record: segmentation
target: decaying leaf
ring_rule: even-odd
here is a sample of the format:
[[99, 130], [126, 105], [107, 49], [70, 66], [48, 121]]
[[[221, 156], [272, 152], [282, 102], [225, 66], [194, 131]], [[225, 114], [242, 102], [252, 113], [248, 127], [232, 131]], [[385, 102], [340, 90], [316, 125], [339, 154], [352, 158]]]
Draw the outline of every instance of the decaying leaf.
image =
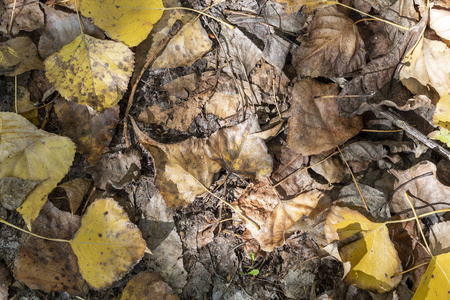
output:
[[[78, 271], [77, 259], [69, 244], [60, 242], [49, 241], [27, 235], [25, 241], [21, 244], [15, 263], [14, 274], [16, 278], [22, 281], [30, 288], [42, 290], [48, 293], [59, 291], [65, 291], [71, 294], [81, 296], [88, 291], [88, 287], [81, 276]], [[71, 238], [80, 225], [80, 217], [69, 213], [60, 211], [49, 202], [47, 202], [40, 214], [33, 223], [34, 233], [50, 238], [69, 239]]]
[[135, 300], [148, 299], [175, 300], [179, 299], [172, 290], [162, 279], [156, 272], [143, 271], [136, 275], [129, 281], [127, 285], [124, 289], [122, 293], [121, 300]]
[[[410, 198], [417, 214], [421, 214], [435, 210], [448, 208], [448, 199], [450, 199], [450, 188], [442, 184], [436, 177], [436, 166], [431, 162], [427, 161], [418, 164], [405, 171], [390, 170], [390, 173], [397, 177], [398, 181], [395, 183], [394, 188], [396, 191], [391, 202], [391, 209], [397, 213], [406, 213], [411, 211], [411, 208], [404, 194], [408, 190], [412, 195]], [[409, 181], [419, 175], [423, 175], [432, 171], [432, 175], [419, 178]], [[405, 185], [400, 186], [405, 183]]]
[[[16, 68], [10, 72], [4, 73], [9, 76], [13, 76], [18, 75], [30, 70], [37, 69], [43, 69], [44, 66], [40, 57], [39, 56], [36, 46], [27, 35], [23, 37], [18, 37], [7, 41], [1, 44], [3, 47], [7, 47], [8, 50], [7, 53], [11, 54], [3, 59], [7, 59], [12, 56], [17, 56], [20, 62]], [[15, 62], [15, 59], [12, 61]]]
[[413, 94], [422, 94], [432, 88], [441, 96], [445, 94], [449, 88], [450, 84], [450, 50], [444, 42], [422, 38], [419, 43], [410, 56], [406, 57], [402, 63], [403, 65], [399, 75], [402, 82]]
[[287, 141], [290, 148], [304, 155], [318, 154], [332, 149], [359, 133], [362, 128], [362, 118], [355, 116], [346, 118], [339, 115], [338, 107], [336, 98], [328, 98], [319, 96], [336, 95], [339, 93], [337, 84], [324, 84], [310, 78], [305, 78], [295, 83], [292, 92], [292, 105], [290, 113], [289, 126], [290, 129]]
[[87, 211], [81, 221], [81, 226], [74, 236], [70, 243], [74, 252], [78, 259], [79, 269], [84, 279], [88, 282], [90, 286], [96, 289], [102, 289], [110, 286], [114, 281], [118, 280], [126, 273], [137, 263], [141, 260], [146, 249], [146, 243], [142, 238], [141, 233], [135, 224], [131, 223], [122, 208], [113, 199], [98, 199], [88, 207]]
[[436, 105], [436, 110], [433, 116], [433, 122], [437, 125], [441, 126], [449, 130], [450, 130], [450, 93], [449, 95], [450, 90], [449, 88], [449, 91], [444, 94]]
[[72, 215], [75, 213], [82, 202], [84, 197], [87, 193], [92, 184], [90, 179], [83, 178], [77, 178], [70, 181], [63, 183], [56, 188], [64, 190], [66, 195], [67, 199], [63, 199], [68, 201]]
[[430, 27], [442, 38], [448, 40], [450, 40], [450, 12], [447, 10], [441, 9], [437, 9], [433, 6], [430, 10]]
[[134, 67], [134, 54], [129, 48], [122, 44], [114, 41], [100, 40], [87, 35], [81, 34], [74, 39], [71, 43], [65, 46], [59, 51], [47, 58], [44, 62], [46, 71], [46, 75], [50, 82], [53, 83], [62, 96], [71, 101], [92, 106], [96, 111], [102, 111], [107, 108], [116, 106], [121, 99], [126, 89]]
[[102, 156], [96, 165], [85, 169], [93, 177], [96, 187], [106, 191], [109, 185], [115, 188], [119, 189], [128, 183], [139, 178], [141, 169], [140, 154], [138, 150], [134, 148], [128, 148], [122, 153], [109, 153]]
[[[21, 114], [24, 117], [29, 121], [36, 126], [40, 125], [39, 124], [38, 115], [38, 110], [30, 100], [30, 93], [27, 88], [26, 88], [22, 86], [18, 86], [17, 89], [17, 113]], [[15, 108], [11, 110], [14, 111]]]
[[272, 186], [266, 182], [262, 182], [255, 185], [249, 185], [244, 193], [233, 205], [249, 218], [260, 226], [260, 230], [252, 224], [246, 223], [246, 227], [260, 244], [262, 250], [269, 252], [275, 248], [283, 245], [285, 241], [285, 232], [291, 228], [303, 215], [307, 216], [314, 208], [322, 197], [322, 192], [316, 190], [301, 194], [293, 199], [281, 201]]
[[[14, 17], [11, 30], [12, 35], [17, 35], [21, 30], [26, 31], [32, 31], [38, 29], [44, 25], [44, 15], [40, 8], [39, 3], [32, 0], [4, 0], [4, 2], [6, 9], [0, 21], [0, 32], [7, 33], [12, 15]], [[15, 7], [14, 14], [12, 12]]]
[[67, 138], [48, 133], [38, 129], [24, 118], [19, 115], [12, 113], [2, 113], [0, 115], [0, 178], [7, 177], [17, 177], [25, 180], [42, 181], [27, 196], [18, 210], [22, 215], [28, 228], [31, 228], [31, 223], [38, 215], [40, 210], [47, 200], [48, 195], [62, 178], [66, 175], [72, 163], [75, 153], [75, 145]]
[[7, 46], [2, 43], [0, 46], [0, 75], [4, 75], [15, 71], [18, 67], [21, 60], [18, 53], [13, 49], [11, 47]]
[[3, 207], [10, 210], [14, 210], [18, 208], [22, 203], [31, 190], [33, 190], [35, 186], [41, 182], [41, 181], [24, 180], [17, 177], [4, 177], [0, 179], [0, 202]]
[[85, 156], [91, 165], [95, 165], [103, 152], [104, 148], [109, 145], [118, 123], [119, 119], [119, 106], [107, 108], [103, 113], [98, 113], [88, 106], [79, 104], [59, 98], [54, 100], [55, 110], [61, 125], [64, 135], [68, 136], [77, 146], [77, 151]]
[[350, 72], [354, 71], [361, 67], [365, 61], [366, 52], [364, 49], [364, 43], [353, 21], [332, 6], [317, 9], [315, 17], [309, 28], [309, 36], [305, 38], [300, 47], [293, 52], [293, 63], [298, 73], [304, 76], [309, 76], [313, 77], [324, 76], [338, 77]]
[[439, 140], [445, 144], [450, 148], [450, 132], [448, 129], [440, 127], [439, 130], [440, 131], [435, 131], [431, 132], [428, 136], [429, 137], [436, 140]]
[[[45, 58], [58, 51], [64, 46], [73, 41], [73, 39], [81, 33], [80, 28], [79, 20], [76, 14], [70, 14], [53, 8], [49, 6], [43, 6], [46, 18], [46, 24], [41, 36], [40, 36], [38, 49], [41, 57]], [[104, 39], [105, 37], [104, 33], [90, 21], [82, 16], [81, 20], [84, 33], [99, 39]]]
[[385, 224], [381, 223], [373, 223], [357, 211], [345, 207], [333, 206], [330, 213], [327, 218], [325, 226], [325, 235], [328, 241], [341, 240], [361, 232], [364, 237], [344, 247], [340, 251], [343, 261], [351, 261], [351, 269], [345, 278], [348, 283], [354, 284], [363, 289], [366, 289], [380, 293], [384, 293], [389, 291], [396, 287], [401, 281], [401, 275], [392, 276], [402, 271], [401, 262], [395, 249], [389, 237], [389, 233]]
[[152, 29], [154, 24], [161, 18], [164, 7], [161, 0], [139, 0], [135, 1], [123, 0], [117, 0], [112, 2], [108, 0], [70, 0], [67, 5], [73, 9], [77, 9], [86, 17], [92, 18], [95, 24], [102, 29], [112, 38], [123, 42], [130, 47], [136, 46], [146, 38]]
[[258, 134], [260, 131], [257, 115], [251, 115], [249, 119], [235, 126], [219, 130], [208, 138], [206, 150], [210, 158], [228, 171], [239, 175], [255, 177], [259, 182], [269, 177], [272, 172], [272, 157], [268, 154], [265, 142]]

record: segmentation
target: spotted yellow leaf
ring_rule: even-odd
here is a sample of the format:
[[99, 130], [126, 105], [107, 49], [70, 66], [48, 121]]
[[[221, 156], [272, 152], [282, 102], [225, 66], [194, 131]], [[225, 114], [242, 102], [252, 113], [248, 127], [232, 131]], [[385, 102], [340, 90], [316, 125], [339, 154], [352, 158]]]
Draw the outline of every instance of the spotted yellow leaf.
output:
[[450, 270], [448, 267], [450, 263], [450, 252], [434, 256], [433, 256], [424, 275], [422, 276], [419, 287], [414, 295], [413, 300], [425, 299], [430, 300], [434, 300], [447, 299], [450, 294]]
[[17, 209], [21, 214], [28, 228], [31, 228], [32, 221], [37, 218], [41, 209], [47, 200], [48, 194], [56, 187], [58, 183], [67, 173], [72, 163], [75, 153], [75, 146], [71, 140], [65, 137], [58, 136], [38, 129], [23, 117], [14, 113], [2, 112], [0, 115], [0, 178], [9, 177], [16, 177], [24, 180], [41, 181], [31, 191], [26, 197], [21, 206]]
[[101, 289], [109, 287], [114, 281], [118, 280], [132, 268], [143, 256], [146, 249], [146, 245], [137, 226], [131, 223], [123, 209], [112, 199], [99, 199], [90, 205], [81, 221], [81, 226], [70, 242], [72, 248], [78, 259], [78, 263], [80, 271], [84, 279], [95, 289]]
[[98, 111], [102, 111], [107, 108], [116, 106], [126, 89], [134, 67], [134, 54], [129, 48], [122, 44], [114, 41], [100, 40], [82, 33], [74, 39], [71, 43], [65, 46], [59, 51], [50, 56], [44, 61], [47, 79], [53, 83], [62, 96], [69, 100], [80, 104], [89, 105]]
[[350, 261], [351, 265], [351, 269], [345, 278], [346, 283], [354, 284], [360, 288], [366, 289], [380, 293], [388, 292], [398, 285], [401, 280], [401, 276], [394, 276], [402, 271], [401, 262], [395, 249], [393, 244], [390, 239], [388, 229], [384, 223], [375, 223], [370, 221], [359, 212], [343, 207], [333, 206], [327, 218], [325, 228], [325, 234], [328, 242], [335, 240], [341, 240], [362, 232], [363, 238], [347, 245], [340, 249], [340, 254], [343, 261]]
[[130, 47], [136, 46], [146, 38], [152, 29], [154, 24], [162, 17], [164, 7], [161, 0], [73, 0], [69, 0], [68, 6], [74, 9], [77, 7], [80, 12], [85, 16], [91, 18], [97, 26], [104, 30], [111, 38], [121, 41]]

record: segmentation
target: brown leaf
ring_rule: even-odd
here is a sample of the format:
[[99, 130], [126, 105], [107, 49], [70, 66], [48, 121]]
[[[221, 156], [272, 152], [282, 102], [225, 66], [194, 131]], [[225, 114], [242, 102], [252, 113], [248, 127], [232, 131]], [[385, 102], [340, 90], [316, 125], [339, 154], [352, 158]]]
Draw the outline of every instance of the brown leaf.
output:
[[141, 169], [140, 154], [138, 150], [133, 148], [127, 148], [124, 153], [109, 153], [102, 156], [97, 164], [94, 166], [86, 168], [86, 172], [92, 175], [97, 188], [104, 190], [109, 186], [119, 189], [128, 183], [139, 178]]
[[9, 268], [2, 262], [4, 261], [0, 261], [0, 300], [4, 300], [8, 299], [8, 288], [12, 282], [13, 278], [10, 273]]
[[20, 60], [18, 67], [13, 71], [6, 74], [6, 75], [11, 76], [19, 75], [30, 70], [37, 69], [44, 69], [44, 65], [38, 53], [36, 45], [32, 41], [27, 35], [23, 37], [18, 37], [7, 41], [1, 44], [8, 47], [14, 50], [16, 54]]
[[44, 25], [44, 15], [40, 8], [40, 4], [33, 0], [3, 0], [6, 10], [3, 14], [1, 21], [0, 32], [6, 33], [9, 26], [13, 10], [15, 7], [14, 14], [14, 19], [12, 24], [11, 34], [16, 35], [20, 30], [27, 31], [32, 31], [38, 29]]
[[25, 198], [32, 189], [42, 181], [37, 181], [21, 179], [17, 177], [4, 177], [0, 179], [0, 202], [4, 208], [11, 210], [15, 210], [21, 205]]
[[58, 186], [57, 189], [61, 189], [65, 192], [67, 199], [65, 197], [63, 201], [67, 201], [70, 206], [70, 211], [73, 216], [77, 210], [90, 188], [92, 183], [91, 180], [84, 178], [76, 178], [76, 179], [66, 182]]
[[[79, 21], [77, 14], [70, 14], [53, 8], [49, 6], [43, 6], [46, 17], [46, 24], [39, 41], [39, 52], [42, 58], [46, 58], [52, 54], [60, 50], [64, 46], [68, 44], [81, 33]], [[90, 21], [82, 16], [81, 17], [81, 21], [84, 33], [99, 39], [104, 39], [105, 37], [104, 33]]]
[[[412, 203], [416, 210], [417, 214], [421, 214], [440, 209], [449, 208], [448, 199], [450, 199], [450, 187], [444, 185], [437, 180], [436, 175], [436, 167], [432, 162], [426, 161], [426, 162], [417, 164], [409, 169], [404, 171], [390, 170], [390, 173], [397, 177], [398, 181], [394, 186], [395, 189], [399, 188], [392, 197], [391, 208], [395, 213], [403, 213], [410, 212], [411, 208], [404, 194], [408, 189], [413, 196], [410, 196]], [[406, 184], [406, 182], [417, 176], [422, 175], [429, 172], [433, 172], [432, 176], [428, 176], [412, 180], [412, 181]], [[405, 186], [400, 187], [405, 182]]]
[[336, 95], [339, 93], [337, 84], [324, 84], [310, 78], [305, 78], [295, 83], [292, 92], [292, 107], [290, 112], [289, 127], [290, 129], [287, 141], [290, 148], [304, 155], [318, 154], [332, 149], [359, 133], [362, 128], [362, 121], [360, 117], [351, 117], [347, 118], [339, 116], [338, 107], [335, 98], [315, 97], [330, 95]]
[[219, 130], [208, 138], [206, 150], [210, 158], [228, 171], [240, 175], [256, 178], [259, 182], [269, 177], [272, 172], [272, 157], [268, 154], [266, 145], [263, 139], [258, 136], [260, 129], [257, 116], [252, 114], [249, 119], [235, 126]]
[[299, 75], [315, 77], [324, 76], [339, 77], [345, 74], [356, 70], [362, 66], [365, 62], [366, 51], [364, 49], [364, 42], [360, 36], [357, 27], [353, 25], [353, 21], [338, 11], [336, 7], [332, 6], [317, 9], [314, 19], [309, 28], [309, 34], [300, 45], [293, 53], [293, 63]]
[[71, 138], [73, 142], [77, 145], [77, 151], [84, 155], [91, 165], [95, 165], [100, 157], [105, 147], [109, 145], [119, 120], [119, 106], [106, 109], [103, 113], [99, 113], [87, 106], [79, 104], [59, 98], [55, 100], [55, 110], [61, 123], [64, 134]]
[[450, 251], [450, 235], [448, 234], [450, 231], [450, 221], [442, 222], [435, 224], [431, 227], [430, 240], [430, 245], [432, 250], [432, 254], [436, 256]]
[[129, 281], [127, 285], [124, 289], [122, 293], [121, 300], [138, 300], [145, 299], [172, 300], [176, 300], [180, 298], [176, 295], [175, 295], [171, 288], [163, 281], [159, 274], [155, 272], [143, 271], [136, 275]]
[[247, 228], [261, 245], [261, 249], [268, 252], [272, 251], [275, 247], [279, 247], [283, 245], [285, 241], [285, 233], [293, 225], [305, 215], [306, 216], [312, 211], [319, 201], [322, 196], [322, 192], [315, 190], [300, 195], [292, 199], [281, 201], [273, 188], [266, 182], [262, 182], [256, 185], [250, 185], [242, 196], [233, 205], [249, 218], [260, 226], [259, 231], [253, 224], [246, 224]]
[[[16, 259], [14, 273], [15, 277], [23, 282], [32, 289], [38, 289], [49, 293], [57, 291], [65, 291], [71, 294], [82, 296], [88, 290], [88, 286], [84, 281], [78, 271], [77, 259], [69, 243], [55, 242], [33, 237], [26, 235], [25, 240], [19, 248], [19, 252]], [[60, 211], [48, 201], [33, 224], [34, 233], [48, 237], [63, 239], [70, 239], [78, 228], [80, 224], [80, 218], [67, 212]]]

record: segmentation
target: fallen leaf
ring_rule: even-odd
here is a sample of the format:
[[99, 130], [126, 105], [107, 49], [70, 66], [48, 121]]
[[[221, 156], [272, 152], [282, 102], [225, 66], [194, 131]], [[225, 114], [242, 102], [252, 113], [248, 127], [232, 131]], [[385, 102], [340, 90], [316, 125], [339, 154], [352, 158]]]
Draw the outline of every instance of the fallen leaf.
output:
[[333, 206], [330, 213], [327, 218], [325, 226], [325, 235], [328, 241], [341, 240], [360, 232], [363, 234], [363, 238], [341, 248], [340, 252], [343, 261], [350, 261], [352, 268], [345, 278], [346, 283], [354, 284], [360, 288], [382, 293], [388, 292], [397, 286], [401, 280], [401, 275], [392, 276], [402, 271], [401, 262], [395, 249], [393, 244], [390, 239], [388, 230], [385, 224], [372, 222], [358, 212], [344, 207]]
[[434, 7], [433, 6], [430, 10], [430, 19], [429, 24], [430, 28], [434, 30], [441, 38], [448, 40], [450, 40], [450, 12], [446, 10], [442, 9], [438, 9]]
[[[29, 288], [42, 290], [48, 293], [59, 291], [65, 291], [73, 295], [83, 296], [87, 291], [88, 287], [81, 276], [78, 271], [77, 259], [69, 244], [65, 243], [45, 240], [40, 238], [32, 237], [27, 235], [25, 240], [20, 246], [15, 263], [14, 276], [25, 283]], [[40, 214], [33, 223], [34, 233], [50, 238], [67, 239], [71, 238], [80, 225], [80, 217], [69, 213], [60, 211], [49, 202], [47, 202]]]
[[79, 104], [91, 105], [97, 111], [103, 111], [108, 108], [116, 106], [121, 99], [128, 86], [128, 83], [134, 67], [134, 54], [129, 48], [122, 44], [117, 42], [105, 40], [99, 40], [84, 34], [80, 34], [70, 43], [44, 61], [47, 77], [64, 98]]
[[35, 186], [42, 181], [38, 181], [26, 180], [15, 177], [4, 177], [0, 179], [0, 202], [4, 208], [11, 210], [17, 209], [22, 203], [25, 199], [28, 194], [33, 190]]
[[422, 38], [410, 56], [407, 56], [402, 62], [403, 67], [400, 71], [399, 75], [402, 82], [413, 94], [423, 94], [428, 95], [422, 92], [430, 89], [434, 88], [441, 97], [446, 93], [450, 85], [450, 50], [444, 42]]
[[137, 263], [142, 259], [146, 248], [146, 244], [142, 237], [140, 232], [136, 226], [130, 222], [122, 208], [113, 199], [98, 199], [88, 207], [87, 211], [81, 221], [81, 226], [74, 236], [70, 243], [74, 252], [78, 259], [79, 269], [84, 279], [88, 282], [90, 286], [97, 290], [109, 287], [113, 282], [118, 280], [132, 268]]
[[317, 77], [322, 76], [339, 77], [356, 70], [362, 66], [365, 62], [366, 51], [364, 49], [364, 42], [360, 36], [357, 28], [352, 20], [338, 11], [336, 7], [331, 6], [318, 9], [312, 22], [308, 29], [309, 34], [297, 49], [293, 51], [293, 62], [298, 74], [305, 76]]
[[336, 98], [328, 98], [319, 96], [336, 95], [339, 93], [337, 84], [324, 84], [310, 78], [305, 78], [295, 83], [291, 94], [292, 106], [290, 111], [289, 130], [287, 141], [290, 148], [305, 156], [320, 153], [331, 150], [356, 135], [362, 128], [362, 118], [355, 116], [346, 118], [339, 115], [338, 107], [336, 102]]
[[[418, 215], [431, 211], [448, 208], [448, 204], [446, 204], [450, 198], [450, 188], [440, 183], [436, 177], [436, 167], [432, 162], [426, 161], [413, 166], [409, 169], [403, 171], [391, 170], [390, 171], [398, 180], [394, 186], [395, 193], [392, 198], [391, 205], [391, 210], [398, 214], [410, 212], [411, 208], [404, 195], [407, 190], [413, 195], [410, 199]], [[433, 172], [431, 176], [427, 176], [409, 181], [417, 176], [422, 175], [429, 172]]]
[[124, 42], [127, 46], [132, 47], [136, 46], [146, 38], [152, 29], [154, 24], [162, 17], [164, 7], [161, 0], [139, 0], [135, 1], [121, 0], [117, 0], [112, 3], [106, 0], [71, 0], [66, 4], [73, 9], [78, 10], [84, 15], [92, 19], [96, 25], [105, 31], [111, 38]]
[[294, 13], [298, 12], [303, 6], [302, 12], [308, 14], [309, 14], [314, 10], [317, 8], [324, 6], [336, 4], [336, 2], [331, 0], [316, 1], [300, 0], [275, 0], [275, 2], [279, 3], [284, 4], [288, 13]]
[[281, 247], [285, 242], [285, 233], [299, 220], [304, 216], [308, 216], [315, 207], [323, 195], [319, 190], [307, 192], [289, 200], [280, 200], [277, 194], [270, 184], [266, 182], [261, 182], [255, 185], [249, 185], [242, 196], [235, 202], [232, 205], [241, 211], [248, 218], [260, 226], [260, 230], [252, 224], [245, 222], [247, 228], [259, 243], [263, 251], [270, 252], [276, 247]]
[[[81, 34], [79, 20], [77, 15], [72, 13], [72, 14], [67, 13], [60, 10], [56, 10], [49, 6], [43, 6], [46, 18], [46, 25], [40, 37], [38, 47], [41, 57], [45, 59], [54, 53], [58, 51], [63, 47], [73, 41], [75, 37]], [[84, 33], [99, 39], [105, 39], [104, 33], [89, 20], [81, 16], [81, 22]]]
[[84, 198], [88, 192], [91, 185], [91, 180], [84, 178], [77, 178], [70, 181], [64, 183], [58, 186], [57, 189], [62, 189], [65, 193], [67, 198], [64, 199], [64, 201], [69, 201], [70, 211], [73, 216], [81, 204]]
[[2, 43], [0, 46], [0, 75], [4, 75], [15, 71], [18, 67], [20, 63], [21, 59], [16, 51], [10, 47], [5, 45]]
[[167, 145], [158, 143], [152, 140], [141, 132], [133, 120], [132, 121], [133, 127], [140, 143], [151, 153], [156, 171], [156, 175], [155, 184], [169, 207], [177, 209], [184, 207], [193, 202], [196, 196], [204, 193], [206, 188], [210, 186], [212, 182], [213, 175], [220, 170], [221, 166], [208, 157], [206, 150], [206, 140], [193, 137], [180, 143]]
[[75, 145], [67, 138], [55, 135], [38, 129], [24, 118], [19, 115], [12, 113], [2, 112], [0, 115], [0, 138], [1, 142], [0, 161], [0, 178], [7, 177], [17, 177], [25, 180], [42, 181], [27, 196], [22, 204], [18, 209], [24, 219], [26, 224], [29, 229], [31, 228], [31, 223], [38, 215], [40, 210], [47, 200], [48, 195], [62, 178], [66, 175], [72, 163], [75, 153]]
[[[334, 156], [324, 161], [317, 165], [312, 167], [313, 171], [322, 176], [330, 183], [341, 183], [347, 173], [347, 170], [342, 161], [339, 157]], [[318, 163], [326, 157], [318, 154], [317, 156], [311, 156], [311, 165]]]
[[450, 252], [450, 237], [448, 233], [450, 229], [450, 221], [442, 222], [435, 224], [431, 226], [430, 239], [430, 247], [434, 255], [438, 255]]
[[[17, 113], [21, 114], [24, 117], [34, 125], [37, 126], [39, 125], [38, 114], [38, 110], [34, 105], [34, 103], [30, 101], [30, 93], [27, 88], [26, 88], [22, 86], [18, 86], [17, 89]], [[11, 110], [13, 112], [15, 108]]]
[[[0, 28], [0, 32], [7, 34], [12, 14], [14, 18], [12, 25], [11, 32], [12, 35], [17, 35], [21, 30], [29, 32], [41, 28], [44, 24], [44, 15], [40, 8], [40, 4], [32, 0], [4, 0], [4, 2], [6, 9], [2, 16]], [[15, 10], [13, 15], [13, 7]]]
[[77, 151], [85, 156], [91, 165], [95, 165], [98, 161], [103, 151], [109, 144], [115, 132], [119, 119], [119, 105], [105, 109], [103, 113], [98, 113], [88, 106], [79, 104], [59, 98], [54, 101], [55, 111], [61, 124], [64, 135], [68, 136], [77, 146]]
[[[450, 130], [450, 95], [447, 91], [441, 98], [437, 104], [436, 103], [436, 108], [435, 112], [433, 116], [433, 122], [437, 125], [441, 126], [449, 130]], [[449, 91], [450, 93], [450, 88]]]
[[122, 293], [121, 300], [138, 300], [147, 299], [176, 300], [180, 298], [176, 295], [175, 295], [171, 288], [163, 281], [159, 274], [155, 272], [143, 271], [134, 276], [128, 283], [124, 289]]
[[450, 261], [450, 252], [446, 253], [435, 256], [432, 257], [426, 272], [422, 277], [420, 284], [414, 295], [413, 300], [428, 299], [443, 299], [449, 295], [450, 291], [450, 272], [448, 268]]
[[106, 191], [109, 185], [117, 189], [120, 189], [133, 180], [137, 180], [140, 175], [141, 165], [140, 160], [141, 156], [138, 150], [134, 148], [128, 148], [122, 153], [109, 153], [102, 156], [97, 164], [94, 166], [86, 168], [86, 172], [92, 175], [95, 183], [96, 187]]
[[450, 132], [448, 129], [440, 127], [439, 130], [440, 131], [434, 131], [432, 132], [427, 136], [433, 139], [438, 140], [445, 144], [450, 148]]
[[[37, 69], [43, 69], [44, 66], [38, 52], [35, 44], [31, 40], [28, 36], [18, 37], [7, 41], [1, 44], [13, 50], [15, 55], [19, 58], [20, 62], [17, 68], [12, 71], [4, 74], [10, 76], [14, 76], [19, 75], [30, 70]], [[9, 54], [12, 54], [11, 50], [8, 50]], [[12, 61], [15, 62], [15, 60]]]
[[207, 144], [206, 151], [209, 157], [228, 171], [240, 175], [253, 177], [260, 181], [268, 178], [272, 172], [272, 157], [268, 154], [266, 145], [264, 139], [258, 136], [261, 130], [258, 121], [257, 115], [252, 115], [245, 121], [232, 127], [221, 129], [210, 136], [207, 140]]

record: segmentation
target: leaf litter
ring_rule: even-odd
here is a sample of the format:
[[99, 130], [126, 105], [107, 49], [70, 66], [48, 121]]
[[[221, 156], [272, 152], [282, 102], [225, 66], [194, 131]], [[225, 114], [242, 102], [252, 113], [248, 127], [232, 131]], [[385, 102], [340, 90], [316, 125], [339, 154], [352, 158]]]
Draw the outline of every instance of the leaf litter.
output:
[[[1, 223], [20, 229], [24, 222], [35, 236], [22, 239], [15, 264], [7, 241], [0, 264], [16, 265], [14, 275], [29, 287], [20, 291], [14, 284], [2, 294], [35, 293], [36, 289], [55, 295], [129, 299], [142, 298], [139, 292], [152, 291], [165, 298], [198, 299], [304, 299], [313, 297], [360, 298], [369, 291], [403, 299], [428, 297], [430, 290], [436, 295], [448, 292], [448, 246], [446, 240], [448, 199], [444, 163], [450, 156], [443, 143], [448, 143], [448, 85], [444, 60], [448, 46], [445, 3], [432, 6], [428, 24], [428, 8], [424, 3], [373, 1], [346, 6], [329, 0], [315, 3], [297, 1], [210, 1], [211, 8], [193, 0], [191, 8], [210, 13], [208, 17], [181, 10], [178, 1], [117, 2], [82, 0], [65, 3], [74, 10], [76, 3], [82, 17], [67, 9], [29, 3], [21, 11], [10, 1], [0, 5], [2, 37], [0, 71], [5, 80], [0, 87], [5, 90], [5, 110], [19, 112], [44, 131], [38, 129], [14, 113], [2, 113], [0, 125]], [[121, 120], [131, 76], [137, 88], [130, 101], [133, 131]], [[424, 230], [422, 237], [412, 216], [416, 212]], [[37, 82], [41, 83], [26, 96], [26, 88]], [[2, 230], [1, 241], [15, 239]], [[183, 26], [175, 35], [169, 34], [178, 23]], [[236, 28], [216, 22], [218, 16]], [[431, 251], [418, 245], [430, 241]], [[13, 46], [16, 41], [26, 42], [27, 47]], [[142, 152], [130, 145], [130, 141], [140, 144]], [[387, 21], [370, 19], [371, 12]], [[19, 89], [16, 101], [10, 92]], [[336, 147], [342, 148], [342, 157], [337, 156]], [[405, 191], [416, 210], [408, 205]], [[151, 65], [140, 75], [146, 61]], [[400, 274], [414, 265], [418, 269]], [[144, 254], [149, 247], [154, 256]], [[45, 58], [45, 73], [40, 70]]]

